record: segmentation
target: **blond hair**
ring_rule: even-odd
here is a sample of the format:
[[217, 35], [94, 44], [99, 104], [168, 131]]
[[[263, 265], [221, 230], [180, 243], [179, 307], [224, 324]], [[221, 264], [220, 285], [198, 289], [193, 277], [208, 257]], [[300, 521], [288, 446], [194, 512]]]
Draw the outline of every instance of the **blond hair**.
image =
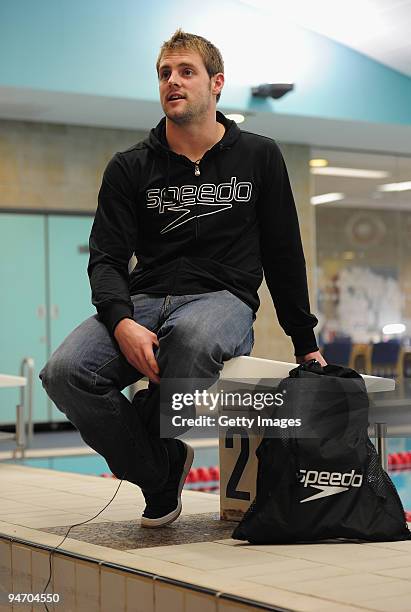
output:
[[[157, 74], [159, 74], [159, 67], [162, 56], [167, 52], [183, 49], [197, 52], [201, 57], [207, 72], [210, 78], [214, 76], [218, 73], [224, 73], [224, 65], [222, 56], [219, 50], [208, 40], [201, 36], [184, 32], [180, 27], [172, 36], [169, 40], [164, 42], [160, 50], [156, 64]], [[218, 102], [222, 93], [218, 93], [216, 98]]]

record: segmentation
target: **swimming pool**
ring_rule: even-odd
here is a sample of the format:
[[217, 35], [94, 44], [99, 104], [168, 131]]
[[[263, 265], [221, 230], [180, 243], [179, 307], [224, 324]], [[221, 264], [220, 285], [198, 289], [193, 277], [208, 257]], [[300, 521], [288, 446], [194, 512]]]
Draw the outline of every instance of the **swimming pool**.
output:
[[[99, 455], [91, 454], [89, 455], [82, 455], [64, 456], [8, 460], [6, 462], [33, 467], [83, 474], [94, 475], [100, 475], [106, 473], [111, 473], [104, 458]], [[411, 512], [411, 469], [401, 471], [391, 471], [390, 475], [397, 489], [405, 509]], [[196, 448], [193, 467], [197, 467], [204, 466], [208, 467], [218, 465], [218, 446], [205, 447]], [[411, 438], [387, 438], [388, 453], [393, 453], [405, 451], [411, 451]], [[194, 485], [188, 488], [198, 488]]]
[[[72, 472], [91, 475], [100, 475], [104, 473], [110, 473], [110, 470], [105, 460], [102, 456], [94, 454], [84, 454], [82, 455], [62, 456], [18, 459], [14, 460], [8, 460], [5, 462], [21, 465], [67, 472]], [[193, 467], [206, 466], [213, 466], [218, 464], [218, 446], [211, 446], [209, 447], [196, 448]]]

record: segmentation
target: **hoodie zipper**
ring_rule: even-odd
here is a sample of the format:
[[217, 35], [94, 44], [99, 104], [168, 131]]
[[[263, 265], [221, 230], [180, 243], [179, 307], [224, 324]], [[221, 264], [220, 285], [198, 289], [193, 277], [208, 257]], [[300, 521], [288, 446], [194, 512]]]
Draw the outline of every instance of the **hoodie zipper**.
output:
[[[197, 178], [201, 175], [200, 164], [204, 157], [208, 155], [212, 150], [212, 149], [208, 150], [203, 157], [193, 162], [194, 164], [194, 174]], [[195, 236], [196, 242], [198, 239], [198, 233], [199, 235], [198, 226], [198, 219], [196, 214], [195, 219]], [[219, 143], [218, 148], [219, 151], [221, 151], [225, 148], [229, 148], [230, 147], [225, 147], [223, 144]]]
[[[194, 162], [194, 173], [197, 178], [201, 175], [200, 167], [199, 167], [202, 157]], [[198, 238], [198, 218], [196, 214], [195, 216], [195, 239], [197, 242]]]

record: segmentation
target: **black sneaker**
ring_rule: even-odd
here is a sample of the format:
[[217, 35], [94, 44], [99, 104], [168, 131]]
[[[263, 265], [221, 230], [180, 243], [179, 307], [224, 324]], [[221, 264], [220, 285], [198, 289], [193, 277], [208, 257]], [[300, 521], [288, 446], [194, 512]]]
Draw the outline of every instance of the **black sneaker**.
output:
[[185, 480], [190, 470], [194, 456], [194, 449], [182, 440], [176, 439], [178, 446], [178, 458], [170, 463], [170, 477], [162, 490], [153, 494], [148, 494], [143, 492], [146, 502], [146, 506], [141, 519], [141, 526], [151, 528], [162, 527], [176, 520], [182, 511], [181, 494]]

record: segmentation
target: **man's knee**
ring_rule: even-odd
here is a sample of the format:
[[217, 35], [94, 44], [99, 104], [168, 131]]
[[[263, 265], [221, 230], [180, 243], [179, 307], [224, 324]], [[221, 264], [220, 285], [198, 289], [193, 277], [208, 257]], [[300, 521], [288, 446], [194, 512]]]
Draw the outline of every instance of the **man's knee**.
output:
[[57, 350], [43, 367], [39, 374], [42, 385], [51, 399], [58, 401], [60, 397], [64, 395], [69, 388], [74, 388], [76, 384], [77, 373], [81, 371], [81, 363], [73, 363], [73, 358], [61, 353]]
[[55, 405], [71, 422], [77, 426], [78, 415], [80, 407], [82, 412], [85, 412], [81, 397], [84, 391], [90, 391], [94, 388], [92, 382], [92, 374], [86, 369], [82, 363], [58, 350], [52, 356], [39, 373], [39, 377], [48, 396], [52, 400]]
[[62, 359], [55, 355], [53, 355], [40, 371], [39, 376], [43, 387], [49, 395], [54, 394], [59, 387], [67, 381], [67, 377], [66, 374], [68, 370], [67, 366]]

